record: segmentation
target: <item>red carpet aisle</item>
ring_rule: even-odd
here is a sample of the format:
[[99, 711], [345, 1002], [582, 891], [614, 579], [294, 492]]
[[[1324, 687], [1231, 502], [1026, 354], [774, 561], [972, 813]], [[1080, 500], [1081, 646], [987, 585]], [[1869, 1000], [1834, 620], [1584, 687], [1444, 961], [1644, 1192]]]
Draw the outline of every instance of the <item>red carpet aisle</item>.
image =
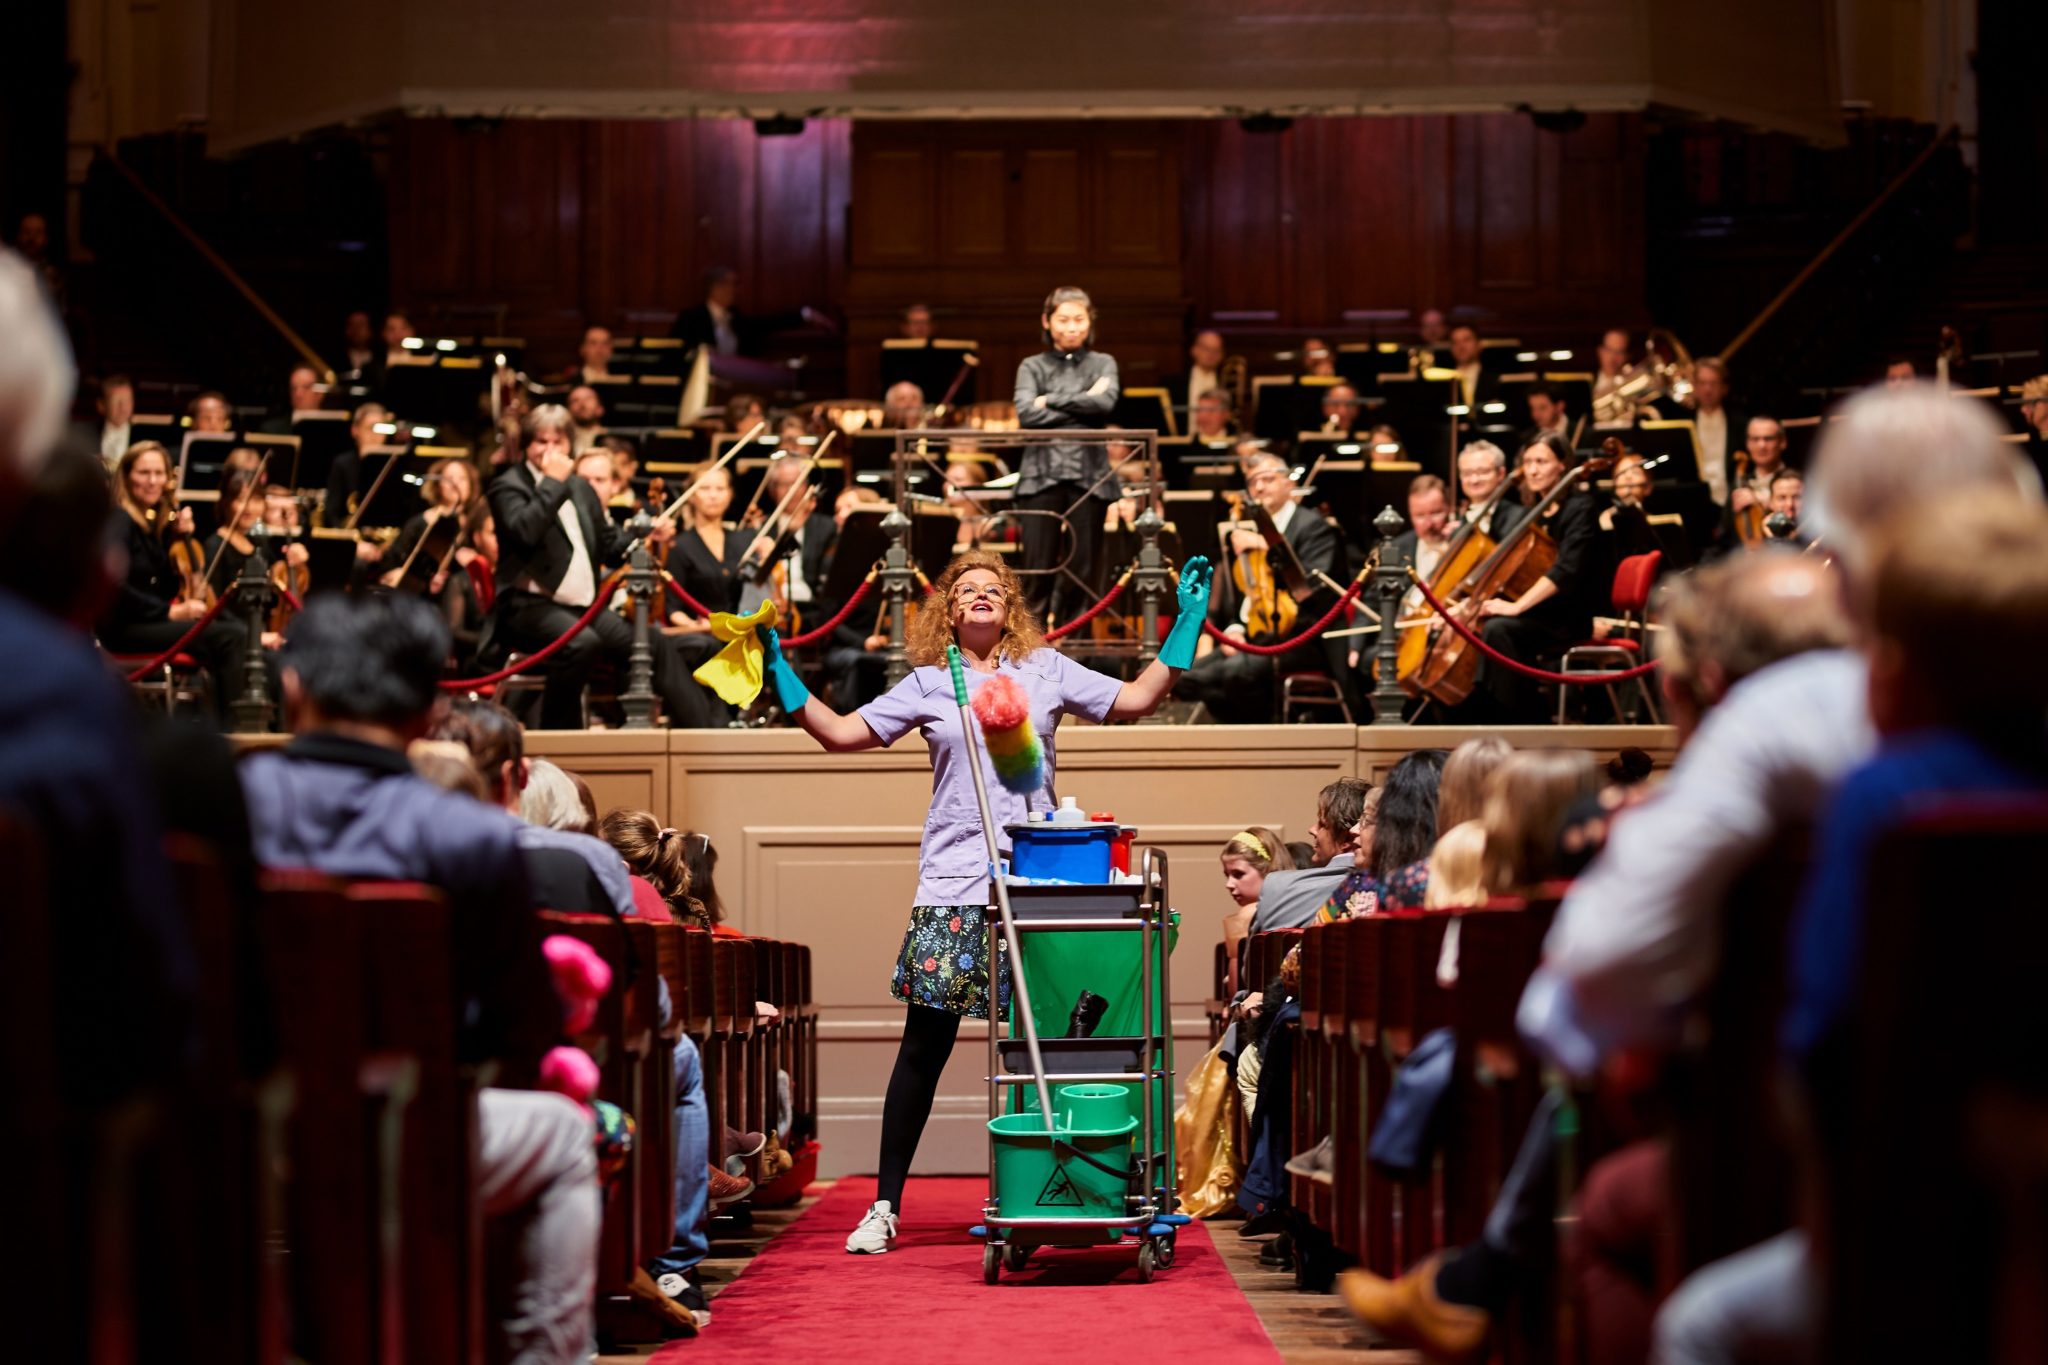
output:
[[1164, 1361], [1180, 1365], [1256, 1365], [1281, 1359], [1199, 1222], [1181, 1229], [1174, 1266], [1139, 1285], [1131, 1250], [1040, 1251], [1025, 1270], [990, 1287], [982, 1282], [980, 1242], [965, 1231], [977, 1221], [987, 1182], [981, 1178], [915, 1178], [906, 1192], [907, 1217], [893, 1251], [881, 1257], [847, 1256], [843, 1241], [875, 1195], [872, 1178], [847, 1178], [772, 1242], [712, 1304], [713, 1324], [695, 1341], [674, 1343], [651, 1358], [655, 1365], [713, 1361], [758, 1363], [778, 1359], [806, 1362], [1056, 1360], [1073, 1365], [1098, 1360]]

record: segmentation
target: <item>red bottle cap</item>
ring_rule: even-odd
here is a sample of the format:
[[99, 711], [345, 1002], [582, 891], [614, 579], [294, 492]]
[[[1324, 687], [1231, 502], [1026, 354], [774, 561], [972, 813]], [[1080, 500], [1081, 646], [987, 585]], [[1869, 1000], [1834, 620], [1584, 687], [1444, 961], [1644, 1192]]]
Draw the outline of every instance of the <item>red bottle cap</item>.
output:
[[1091, 812], [1088, 817], [1089, 821], [1100, 823], [1115, 823], [1115, 817], [1112, 813], [1102, 812]]

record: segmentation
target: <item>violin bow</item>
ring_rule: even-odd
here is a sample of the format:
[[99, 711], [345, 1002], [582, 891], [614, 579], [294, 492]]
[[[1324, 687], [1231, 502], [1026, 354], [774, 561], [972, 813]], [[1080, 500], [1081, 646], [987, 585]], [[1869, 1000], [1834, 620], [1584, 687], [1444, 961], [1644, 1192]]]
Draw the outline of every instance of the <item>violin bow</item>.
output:
[[249, 500], [262, 485], [259, 481], [267, 467], [271, 452], [267, 450], [261, 457], [252, 477], [235, 506], [234, 511], [221, 538], [221, 543], [206, 566], [201, 577], [202, 585], [211, 586], [214, 572], [223, 556], [228, 544], [229, 535], [233, 533]]

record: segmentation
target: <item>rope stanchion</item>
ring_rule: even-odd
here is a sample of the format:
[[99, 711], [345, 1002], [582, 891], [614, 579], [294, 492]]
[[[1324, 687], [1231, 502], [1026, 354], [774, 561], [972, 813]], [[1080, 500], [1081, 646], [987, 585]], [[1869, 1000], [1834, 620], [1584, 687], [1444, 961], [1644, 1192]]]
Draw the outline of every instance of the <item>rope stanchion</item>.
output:
[[1048, 642], [1063, 639], [1081, 628], [1110, 607], [1122, 593], [1130, 578], [1128, 570], [1097, 602], [1080, 614], [1056, 628], [1045, 632], [1045, 637]]
[[1463, 638], [1489, 658], [1517, 672], [1534, 679], [1566, 685], [1606, 685], [1642, 677], [1659, 667], [1661, 661], [1653, 659], [1629, 669], [1606, 673], [1565, 673], [1534, 667], [1508, 656], [1489, 644], [1465, 623], [1450, 612], [1422, 579], [1410, 573], [1428, 605]]
[[840, 610], [831, 618], [811, 631], [784, 639], [781, 643], [787, 647], [803, 648], [820, 642], [849, 617], [857, 605], [869, 594], [876, 577], [871, 573], [860, 585]]
[[599, 587], [589, 608], [568, 628], [554, 640], [515, 663], [493, 673], [470, 679], [443, 680], [439, 685], [441, 691], [458, 692], [493, 685], [536, 666], [557, 652], [594, 620], [600, 612], [608, 608], [612, 595], [628, 571], [621, 568], [608, 577]]
[[228, 588], [220, 593], [214, 605], [169, 647], [128, 674], [126, 680], [132, 683], [140, 681], [143, 677], [177, 655], [215, 619], [233, 594], [237, 584], [231, 583]]

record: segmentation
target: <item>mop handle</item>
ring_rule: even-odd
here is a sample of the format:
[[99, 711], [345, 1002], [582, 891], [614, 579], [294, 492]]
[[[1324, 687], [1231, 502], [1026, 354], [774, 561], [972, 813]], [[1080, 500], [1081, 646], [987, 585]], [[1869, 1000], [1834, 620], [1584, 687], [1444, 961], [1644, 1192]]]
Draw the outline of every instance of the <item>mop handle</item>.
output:
[[[1009, 954], [1016, 1012], [1022, 1020], [1037, 1093], [1049, 1136], [1055, 1133], [1055, 1119], [1024, 971], [1020, 943], [1016, 932], [1006, 888], [999, 865], [999, 848], [983, 774], [975, 721], [972, 717], [964, 668], [957, 645], [948, 644], [947, 656], [981, 820], [990, 876]], [[991, 1029], [998, 1028], [998, 967], [990, 965]]]

